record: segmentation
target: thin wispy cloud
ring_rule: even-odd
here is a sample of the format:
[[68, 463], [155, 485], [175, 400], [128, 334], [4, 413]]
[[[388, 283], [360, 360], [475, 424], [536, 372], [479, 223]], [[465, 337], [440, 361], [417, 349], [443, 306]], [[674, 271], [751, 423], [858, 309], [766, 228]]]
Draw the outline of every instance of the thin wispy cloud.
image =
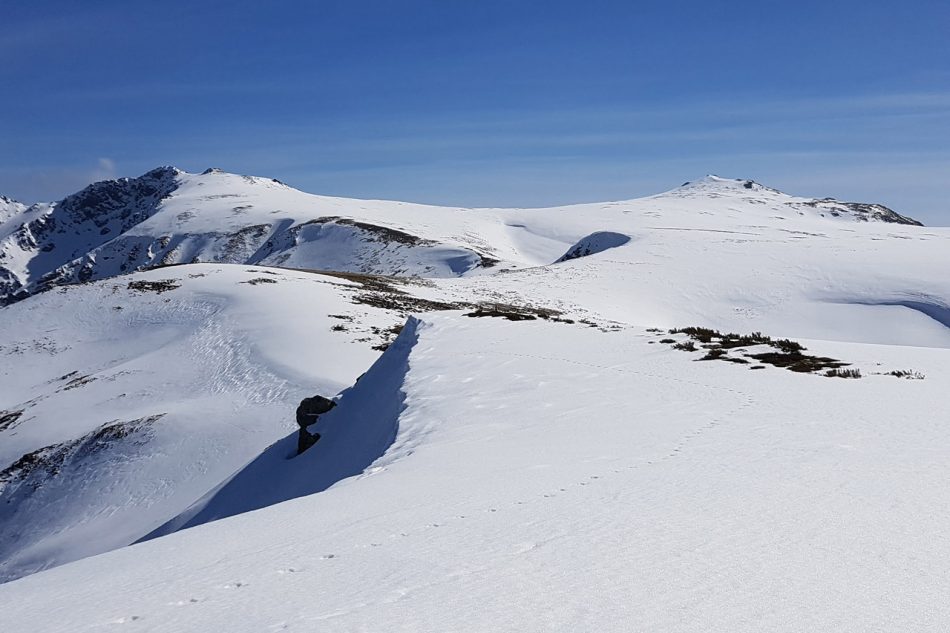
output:
[[[276, 177], [311, 191], [358, 197], [385, 197], [461, 204], [544, 204], [649, 193], [714, 170], [745, 177], [814, 171], [816, 179], [833, 172], [854, 180], [840, 186], [865, 198], [882, 194], [860, 174], [915, 165], [931, 174], [950, 158], [950, 68], [943, 29], [950, 10], [933, 2], [924, 7], [870, 5], [851, 0], [806, 9], [738, 3], [728, 13], [705, 3], [690, 8], [607, 3], [592, 11], [570, 3], [546, 3], [542, 13], [523, 3], [441, 3], [399, 8], [386, 2], [265, 4], [214, 2], [132, 6], [110, 1], [89, 7], [40, 0], [10, 11], [0, 55], [12, 51], [0, 71], [13, 96], [0, 103], [0, 134], [8, 149], [0, 158], [0, 193], [33, 199], [60, 197], [91, 179], [139, 174], [161, 163], [198, 171], [210, 166]], [[885, 194], [909, 213], [950, 208], [945, 192], [906, 194], [895, 182]]]

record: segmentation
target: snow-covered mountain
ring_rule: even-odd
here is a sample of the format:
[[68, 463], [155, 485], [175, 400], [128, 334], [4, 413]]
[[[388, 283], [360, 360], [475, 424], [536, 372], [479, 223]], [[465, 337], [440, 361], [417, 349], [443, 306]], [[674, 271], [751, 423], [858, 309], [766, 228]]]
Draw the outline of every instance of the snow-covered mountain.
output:
[[13, 199], [0, 195], [0, 223], [4, 223], [10, 218], [20, 214], [26, 210], [27, 206]]
[[[293, 189], [273, 179], [236, 175], [210, 169], [201, 174], [189, 174], [172, 167], [159, 167], [138, 178], [99, 182], [57, 203], [39, 204], [26, 208], [4, 198], [0, 203], [0, 302], [7, 303], [57, 285], [95, 280], [170, 264], [209, 262], [261, 265], [406, 276], [439, 277], [457, 276], [503, 264], [515, 267], [539, 263], [515, 243], [510, 228], [518, 226], [519, 218], [537, 213], [512, 210], [472, 210], [380, 201], [359, 201], [310, 195]], [[790, 197], [751, 181], [735, 181], [711, 176], [667, 194], [688, 199], [715, 199], [725, 195], [743, 203], [771, 205], [788, 213], [905, 224], [919, 224], [882, 206]]]
[[[305, 194], [272, 179], [233, 175], [212, 169], [200, 174], [189, 174], [172, 167], [160, 167], [141, 176], [97, 183], [57, 203], [35, 205], [11, 216], [0, 228], [0, 300], [9, 302], [56, 285], [89, 281], [164, 265], [203, 262], [252, 264], [397, 275], [438, 276], [455, 275], [495, 263], [482, 246], [464, 235], [465, 222], [453, 222], [449, 212], [415, 205], [407, 214], [399, 213], [402, 203], [352, 201]], [[439, 216], [434, 227], [417, 221]], [[409, 218], [410, 230], [395, 225]], [[430, 234], [426, 237], [411, 233], [412, 229]], [[359, 221], [368, 216], [379, 224]]]
[[[790, 196], [751, 181], [709, 177], [645, 199], [543, 209], [462, 209], [312, 196], [267, 179], [161, 168], [136, 179], [97, 184], [57, 204], [15, 208], [1, 227], [8, 304], [0, 314], [0, 573], [5, 580], [115, 549], [0, 586], [5, 620], [12, 628], [50, 631], [97, 630], [128, 622], [146, 630], [374, 630], [594, 629], [630, 630], [940, 629], [950, 621], [943, 603], [949, 550], [938, 536], [950, 515], [941, 447], [950, 439], [942, 418], [950, 371], [950, 228], [925, 228], [886, 207]], [[294, 408], [314, 393], [335, 398], [337, 406], [309, 428], [322, 439], [299, 456]]]

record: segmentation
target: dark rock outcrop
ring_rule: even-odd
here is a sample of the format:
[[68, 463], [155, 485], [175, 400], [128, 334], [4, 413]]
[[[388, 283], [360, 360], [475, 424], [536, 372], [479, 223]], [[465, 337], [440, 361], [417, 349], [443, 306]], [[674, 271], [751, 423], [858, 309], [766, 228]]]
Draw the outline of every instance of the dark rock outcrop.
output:
[[329, 411], [336, 406], [335, 402], [322, 396], [317, 395], [302, 400], [296, 411], [296, 421], [301, 428], [305, 428], [313, 424], [317, 421], [318, 416]]
[[825, 212], [834, 217], [849, 216], [856, 220], [865, 222], [873, 221], [916, 226], [925, 226], [920, 222], [907, 216], [902, 215], [883, 205], [875, 204], [839, 201], [833, 198], [823, 198], [804, 203], [807, 206], [815, 208], [821, 212]]
[[85, 468], [88, 460], [97, 456], [119, 450], [125, 442], [130, 452], [121, 457], [116, 453], [114, 459], [128, 459], [135, 446], [144, 446], [151, 436], [152, 428], [165, 414], [161, 413], [128, 421], [114, 420], [77, 439], [47, 446], [23, 455], [0, 472], [0, 508], [10, 504], [9, 509], [0, 513], [0, 523], [12, 513], [17, 511], [17, 501], [33, 495], [55, 477], [69, 475], [74, 476]]
[[316, 443], [320, 439], [321, 435], [318, 433], [311, 433], [302, 427], [298, 432], [297, 455], [300, 455]]
[[317, 422], [319, 416], [331, 410], [336, 406], [336, 402], [322, 396], [317, 395], [302, 400], [296, 411], [296, 420], [299, 427], [297, 453], [299, 455], [315, 444], [320, 438], [320, 433], [310, 433], [306, 428]]

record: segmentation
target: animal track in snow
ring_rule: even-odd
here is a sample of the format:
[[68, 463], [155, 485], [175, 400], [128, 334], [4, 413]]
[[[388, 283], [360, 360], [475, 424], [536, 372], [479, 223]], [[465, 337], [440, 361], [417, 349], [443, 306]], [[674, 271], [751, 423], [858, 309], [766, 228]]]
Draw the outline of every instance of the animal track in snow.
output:
[[[686, 432], [667, 449], [667, 453], [652, 459], [640, 459], [635, 462], [612, 468], [606, 472], [578, 476], [571, 484], [560, 487], [555, 491], [539, 492], [535, 496], [511, 501], [511, 506], [527, 506], [540, 501], [556, 499], [560, 493], [570, 493], [572, 485], [586, 487], [601, 481], [610, 479], [610, 473], [619, 474], [634, 471], [644, 466], [658, 464], [682, 454], [693, 439], [706, 433], [720, 425], [737, 411], [746, 409], [754, 405], [754, 398], [750, 395], [737, 390], [685, 379], [616, 367], [604, 367], [567, 359], [547, 359], [551, 360], [562, 360], [576, 364], [633, 375], [667, 379], [705, 389], [724, 391], [737, 397], [741, 401], [728, 412], [723, 413]], [[466, 514], [454, 514], [440, 521], [435, 521], [420, 525], [415, 528], [390, 534], [388, 538], [408, 538], [425, 530], [442, 527], [451, 528], [455, 521], [474, 517], [473, 512]], [[504, 512], [503, 508], [496, 506], [482, 507], [481, 512], [487, 515]], [[365, 549], [382, 547], [384, 542], [371, 542], [353, 546], [358, 549]], [[325, 560], [336, 558], [336, 554], [325, 554], [319, 558]], [[523, 550], [528, 551], [538, 546], [534, 545]], [[519, 354], [508, 354], [512, 356], [528, 356]]]
[[232, 589], [241, 588], [247, 586], [247, 583], [239, 581], [235, 582], [229, 583], [222, 586], [221, 588], [226, 589]]
[[291, 567], [283, 569], [277, 570], [276, 573], [281, 575], [298, 573], [302, 571], [302, 569]]

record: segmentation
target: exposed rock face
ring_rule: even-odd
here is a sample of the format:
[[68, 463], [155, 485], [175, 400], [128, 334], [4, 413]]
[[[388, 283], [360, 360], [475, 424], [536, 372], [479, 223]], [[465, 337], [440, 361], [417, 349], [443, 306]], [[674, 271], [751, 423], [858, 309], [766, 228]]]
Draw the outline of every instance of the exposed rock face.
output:
[[[64, 276], [58, 269], [78, 259], [152, 216], [158, 209], [161, 202], [177, 188], [179, 171], [172, 167], [159, 167], [137, 178], [125, 178], [95, 183], [57, 203], [34, 205], [22, 211], [24, 222], [0, 240], [0, 305], [22, 298], [28, 294], [54, 285]], [[88, 280], [90, 271], [76, 270], [77, 281]], [[25, 266], [16, 262], [28, 261]]]
[[878, 221], [890, 223], [920, 226], [924, 226], [921, 222], [909, 217], [900, 214], [885, 206], [877, 204], [850, 202], [844, 202], [831, 198], [822, 198], [806, 204], [836, 217], [849, 215], [859, 221]]
[[[89, 459], [106, 453], [117, 444], [124, 441], [132, 446], [145, 444], [151, 431], [151, 427], [166, 414], [161, 413], [129, 421], [114, 420], [77, 439], [44, 447], [24, 455], [0, 472], [0, 499], [8, 504], [15, 499], [32, 496], [54, 477], [79, 474]], [[9, 508], [0, 513], [0, 519], [17, 510], [14, 502]], [[16, 417], [23, 412], [15, 411]]]
[[320, 437], [320, 433], [310, 433], [306, 428], [316, 423], [319, 416], [331, 410], [336, 406], [336, 402], [322, 396], [317, 395], [302, 400], [296, 411], [296, 419], [297, 423], [300, 427], [298, 437], [298, 442], [297, 455], [301, 454], [318, 441]]
[[684, 183], [682, 186], [670, 193], [678, 197], [699, 197], [716, 198], [736, 195], [755, 204], [763, 204], [769, 201], [782, 203], [797, 211], [812, 210], [822, 216], [848, 218], [861, 222], [868, 222], [872, 221], [919, 226], [924, 226], [919, 221], [900, 214], [880, 204], [841, 201], [834, 198], [806, 199], [799, 198], [786, 201], [781, 199], [790, 197], [780, 191], [750, 180], [724, 178], [713, 175], [709, 175], [697, 181]]

